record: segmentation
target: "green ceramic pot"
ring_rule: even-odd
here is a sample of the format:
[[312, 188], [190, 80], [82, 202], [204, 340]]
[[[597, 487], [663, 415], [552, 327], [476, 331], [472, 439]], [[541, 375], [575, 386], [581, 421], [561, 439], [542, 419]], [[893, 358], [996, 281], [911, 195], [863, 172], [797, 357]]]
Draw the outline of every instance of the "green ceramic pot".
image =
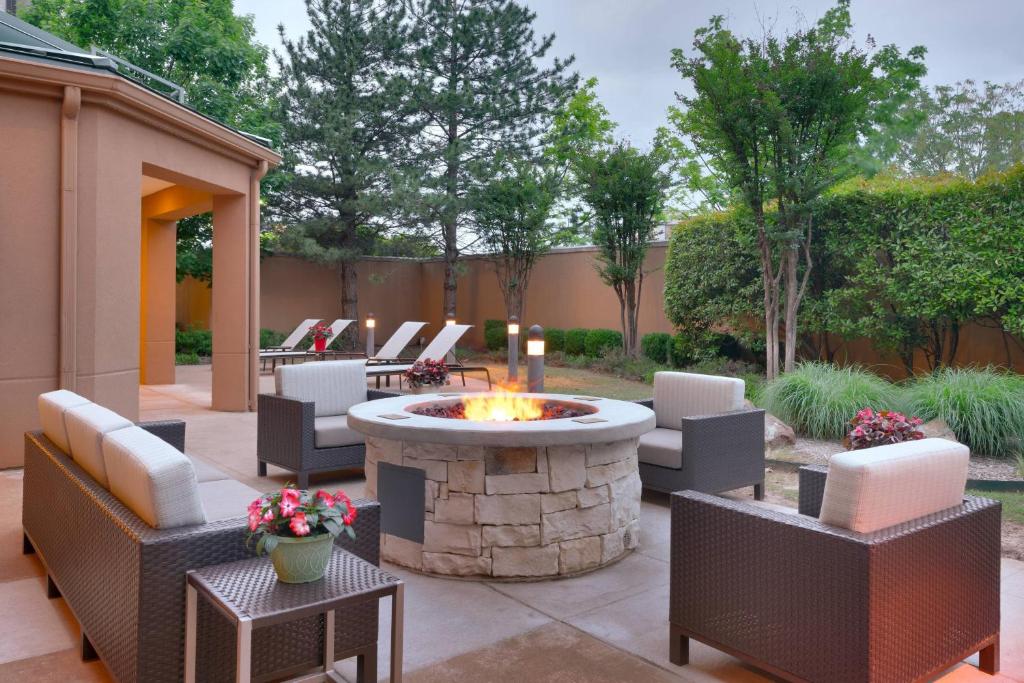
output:
[[330, 558], [334, 539], [329, 533], [299, 538], [279, 536], [277, 544], [270, 554], [273, 565], [280, 581], [287, 583], [304, 583], [316, 581], [323, 577]]

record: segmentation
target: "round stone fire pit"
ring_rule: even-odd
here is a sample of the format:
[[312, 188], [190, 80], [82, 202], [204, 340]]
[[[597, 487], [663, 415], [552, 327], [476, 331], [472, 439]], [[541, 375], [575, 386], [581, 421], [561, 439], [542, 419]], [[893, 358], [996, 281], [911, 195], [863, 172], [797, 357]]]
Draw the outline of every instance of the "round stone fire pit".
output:
[[592, 570], [613, 562], [636, 546], [639, 539], [640, 485], [637, 461], [637, 438], [655, 426], [654, 412], [640, 405], [617, 400], [547, 394], [498, 393], [409, 395], [363, 403], [349, 410], [348, 425], [366, 436], [366, 492], [382, 501], [382, 556], [386, 560], [432, 574], [511, 579], [556, 577]]

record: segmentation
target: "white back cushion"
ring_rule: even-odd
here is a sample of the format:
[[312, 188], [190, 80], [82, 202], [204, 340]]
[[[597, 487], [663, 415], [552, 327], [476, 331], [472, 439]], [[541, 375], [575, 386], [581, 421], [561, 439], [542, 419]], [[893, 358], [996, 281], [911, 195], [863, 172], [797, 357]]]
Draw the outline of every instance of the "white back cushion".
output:
[[108, 482], [102, 449], [102, 442], [104, 435], [115, 430], [132, 427], [133, 423], [120, 415], [93, 402], [85, 405], [69, 408], [64, 415], [70, 446], [70, 450], [73, 460], [103, 486], [108, 488]]
[[64, 412], [70, 408], [91, 403], [88, 399], [68, 390], [57, 390], [41, 394], [38, 398], [37, 403], [41, 427], [46, 437], [66, 453], [70, 453], [70, 446], [64, 420]]
[[197, 479], [191, 462], [185, 455], [163, 440], [139, 427], [133, 426], [107, 433], [102, 444], [110, 491], [130, 509], [152, 527], [164, 529], [188, 525], [204, 523], [206, 518], [199, 494]]
[[943, 439], [930, 438], [836, 454], [830, 462], [819, 520], [823, 523], [865, 533], [888, 527], [961, 504], [966, 483], [970, 450], [964, 445]]
[[315, 403], [315, 417], [346, 414], [351, 406], [367, 401], [367, 390], [365, 360], [345, 360], [310, 362], [299, 365], [288, 365], [280, 366], [275, 369], [276, 394], [286, 397]]
[[745, 386], [743, 379], [679, 372], [655, 372], [654, 383], [654, 405], [657, 427], [680, 430], [682, 417], [714, 414], [742, 409]]

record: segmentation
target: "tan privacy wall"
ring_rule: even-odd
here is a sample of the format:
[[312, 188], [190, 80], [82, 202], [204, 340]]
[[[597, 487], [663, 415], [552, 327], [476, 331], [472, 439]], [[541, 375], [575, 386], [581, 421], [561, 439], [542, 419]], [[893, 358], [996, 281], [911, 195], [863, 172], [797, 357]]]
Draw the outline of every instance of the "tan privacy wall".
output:
[[36, 396], [59, 387], [73, 390], [132, 419], [138, 418], [139, 382], [174, 382], [175, 265], [175, 221], [212, 208], [215, 214], [214, 245], [222, 272], [213, 296], [226, 329], [214, 331], [221, 344], [215, 352], [213, 408], [245, 411], [255, 400], [256, 355], [251, 342], [257, 328], [255, 255], [258, 251], [258, 216], [249, 200], [267, 166], [279, 159], [273, 152], [160, 96], [113, 75], [0, 57], [0, 345], [0, 467], [16, 466], [22, 462], [23, 432], [37, 427]]
[[[601, 282], [594, 267], [595, 248], [574, 248], [552, 252], [539, 259], [529, 284], [524, 323], [552, 327], [604, 327], [620, 330], [619, 305], [613, 290]], [[378, 321], [376, 339], [380, 344], [405, 320], [419, 320], [431, 323], [422, 333], [430, 339], [444, 322], [442, 297], [444, 266], [442, 261], [388, 258], [362, 260], [358, 266], [358, 296], [360, 318], [372, 311]], [[320, 317], [330, 320], [341, 317], [340, 277], [334, 269], [289, 257], [264, 258], [261, 265], [261, 326], [289, 333], [302, 319]], [[473, 255], [462, 259], [458, 287], [457, 321], [475, 325], [463, 339], [466, 346], [483, 347], [483, 320], [505, 318], [505, 307], [491, 260]], [[662, 308], [664, 242], [650, 247], [645, 267], [645, 282], [641, 299], [640, 332], [672, 331]]]

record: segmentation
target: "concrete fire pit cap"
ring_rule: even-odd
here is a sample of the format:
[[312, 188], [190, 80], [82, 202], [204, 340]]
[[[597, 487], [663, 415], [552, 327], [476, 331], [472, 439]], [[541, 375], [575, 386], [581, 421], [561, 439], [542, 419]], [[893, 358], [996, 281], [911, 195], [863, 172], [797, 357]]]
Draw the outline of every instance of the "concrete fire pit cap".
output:
[[[655, 428], [655, 413], [646, 407], [632, 402], [601, 398], [577, 397], [558, 394], [519, 394], [528, 397], [595, 411], [581, 418], [563, 418], [546, 420], [489, 422], [426, 416], [413, 413], [411, 409], [421, 405], [450, 404], [459, 401], [463, 394], [408, 395], [365, 402], [354, 406], [348, 412], [348, 426], [366, 436], [401, 441], [414, 441], [468, 446], [525, 447], [604, 443], [635, 438]], [[464, 396], [482, 396], [475, 392]]]

